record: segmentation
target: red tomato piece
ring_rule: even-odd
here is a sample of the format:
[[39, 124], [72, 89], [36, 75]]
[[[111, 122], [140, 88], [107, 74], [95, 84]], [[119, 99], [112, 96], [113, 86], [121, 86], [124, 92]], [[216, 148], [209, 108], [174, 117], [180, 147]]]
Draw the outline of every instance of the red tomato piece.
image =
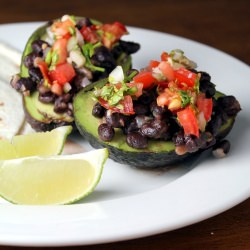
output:
[[133, 92], [133, 96], [138, 97], [142, 95], [143, 85], [144, 87], [143, 83], [139, 83], [131, 82], [126, 84], [128, 85], [127, 86], [131, 88], [136, 87], [137, 89], [137, 90], [134, 94]]
[[52, 51], [56, 53], [58, 55], [58, 59], [56, 63], [56, 65], [60, 64], [65, 63], [68, 55], [67, 49], [67, 45], [68, 41], [66, 38], [63, 38], [56, 40], [52, 48]]
[[180, 111], [177, 112], [178, 121], [183, 128], [184, 130], [184, 134], [187, 135], [194, 135], [197, 137], [199, 137], [199, 129], [198, 122], [196, 117], [195, 112], [191, 107], [190, 105], [184, 109]]
[[57, 83], [53, 83], [55, 84], [52, 84], [51, 88], [51, 92], [59, 96], [62, 95], [63, 91], [63, 89], [61, 85]]
[[70, 29], [73, 28], [74, 30], [75, 26], [74, 23], [69, 19], [64, 20], [66, 21], [60, 21], [54, 22], [51, 28], [51, 31], [56, 34], [55, 35], [59, 37], [64, 37], [62, 38], [66, 37], [69, 38], [70, 34]]
[[169, 95], [166, 93], [164, 92], [160, 94], [157, 98], [157, 105], [161, 107], [168, 106], [170, 99], [169, 100]]
[[61, 85], [63, 85], [67, 82], [70, 82], [76, 74], [74, 69], [72, 65], [68, 63], [64, 63], [64, 64], [57, 65], [54, 70], [53, 70], [49, 72], [49, 76], [52, 82], [56, 82]]
[[168, 81], [170, 81], [174, 80], [174, 71], [171, 65], [166, 61], [161, 61], [163, 62], [160, 62], [159, 66], [158, 66], [163, 75], [167, 78]]
[[37, 66], [38, 66], [41, 72], [44, 79], [45, 80], [49, 83], [50, 83], [49, 77], [48, 74], [48, 67], [46, 63], [44, 62], [46, 61], [42, 61], [42, 60], [38, 62], [37, 61]]
[[167, 61], [169, 57], [168, 53], [167, 52], [163, 52], [161, 55], [161, 61]]
[[116, 112], [128, 115], [134, 114], [133, 104], [132, 97], [128, 95], [123, 97], [125, 98], [119, 102], [119, 106], [120, 104], [123, 108], [121, 109], [116, 106], [110, 106], [107, 101], [106, 101], [101, 98], [99, 98], [99, 103], [105, 108], [113, 111]]
[[102, 29], [105, 33], [106, 32], [113, 34], [118, 41], [124, 34], [128, 33], [127, 29], [126, 29], [125, 25], [121, 24], [123, 23], [117, 22], [115, 22], [111, 24], [106, 24], [102, 25]]
[[152, 72], [146, 71], [142, 71], [140, 72], [133, 78], [134, 82], [139, 83], [143, 83], [143, 88], [147, 88], [146, 89], [151, 87], [156, 81], [157, 80], [153, 77]]
[[188, 70], [189, 69], [184, 68], [180, 68], [180, 69], [174, 71], [174, 76], [178, 81], [180, 84], [183, 83], [187, 84], [187, 87], [189, 87], [193, 88], [195, 86], [195, 82], [197, 77], [197, 74]]
[[211, 117], [213, 108], [213, 103], [212, 98], [206, 98], [204, 93], [200, 93], [198, 96], [197, 101], [197, 106], [199, 111], [202, 112], [203, 112], [204, 116], [206, 121], [209, 121]]
[[95, 30], [96, 30], [94, 25], [93, 27], [93, 25], [89, 27], [89, 26], [84, 25], [81, 29], [80, 32], [82, 34], [85, 41], [94, 44], [99, 40], [98, 36]]
[[105, 24], [100, 27], [103, 32], [102, 39], [103, 44], [108, 48], [111, 48], [113, 44], [119, 40], [123, 35], [128, 33], [127, 29], [126, 28], [122, 23], [118, 22], [115, 22], [111, 24]]
[[161, 63], [160, 62], [155, 60], [151, 60], [149, 64], [148, 68], [151, 70], [156, 67], [159, 67], [157, 66]]

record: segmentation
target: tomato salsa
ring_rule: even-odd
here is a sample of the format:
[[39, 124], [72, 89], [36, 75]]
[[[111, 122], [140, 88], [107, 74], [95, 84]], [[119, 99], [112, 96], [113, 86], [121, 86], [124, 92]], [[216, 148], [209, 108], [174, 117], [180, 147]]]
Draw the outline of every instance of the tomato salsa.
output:
[[[195, 70], [196, 64], [185, 56], [182, 50], [173, 50], [169, 53], [165, 52], [161, 53], [160, 60], [151, 60], [146, 67], [139, 71], [129, 72], [129, 74], [124, 74], [121, 67], [118, 67], [110, 73], [106, 83], [103, 87], [94, 89], [94, 97], [97, 102], [93, 109], [92, 115], [104, 119], [98, 130], [99, 136], [103, 141], [112, 141], [115, 133], [115, 129], [121, 129], [126, 136], [127, 145], [139, 149], [146, 149], [149, 140], [173, 140], [176, 146], [176, 154], [182, 154], [189, 152], [194, 152], [202, 148], [210, 147], [215, 141], [216, 129], [215, 121], [219, 116], [221, 120], [220, 125], [224, 122], [218, 112], [219, 108], [216, 107], [215, 86], [211, 81], [211, 77], [205, 72]], [[230, 105], [238, 105], [238, 109], [236, 113], [240, 110], [237, 100], [233, 99]], [[219, 100], [227, 97], [219, 97]]]

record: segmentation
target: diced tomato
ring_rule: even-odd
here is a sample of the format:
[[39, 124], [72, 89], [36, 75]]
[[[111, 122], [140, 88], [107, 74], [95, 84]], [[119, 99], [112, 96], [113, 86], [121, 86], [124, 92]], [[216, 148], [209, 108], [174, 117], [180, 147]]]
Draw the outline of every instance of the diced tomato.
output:
[[164, 90], [164, 89], [169, 87], [169, 82], [165, 81], [161, 81], [157, 83], [158, 89], [160, 90]]
[[61, 85], [63, 85], [67, 82], [70, 82], [76, 74], [74, 69], [72, 65], [68, 63], [64, 63], [64, 64], [57, 65], [54, 70], [53, 70], [49, 72], [49, 78], [50, 78], [52, 82], [56, 82]]
[[67, 47], [68, 40], [66, 38], [62, 38], [57, 40], [56, 40], [54, 44], [53, 43], [52, 51], [53, 51], [57, 54], [58, 58], [57, 63], [56, 61], [57, 66], [59, 64], [65, 63], [68, 56]]
[[59, 96], [62, 95], [63, 91], [63, 89], [62, 85], [61, 85], [56, 82], [52, 84], [51, 88], [51, 92]]
[[169, 57], [168, 53], [167, 52], [163, 52], [161, 55], [161, 61], [167, 61]]
[[[193, 88], [195, 86], [195, 82], [197, 77], [197, 74], [188, 70], [189, 69], [184, 68], [180, 68], [180, 69], [174, 71], [174, 76], [182, 86], [185, 86]], [[182, 84], [183, 83], [185, 84]]]
[[107, 109], [112, 110], [112, 111], [128, 115], [134, 114], [133, 104], [132, 97], [128, 95], [123, 97], [125, 98], [119, 102], [119, 106], [124, 107], [121, 109], [116, 106], [110, 106], [107, 101], [106, 101], [101, 98], [99, 98], [99, 103], [104, 107]]
[[160, 106], [167, 106], [170, 111], [175, 112], [181, 108], [181, 97], [179, 93], [175, 91], [171, 91], [169, 88], [165, 88], [163, 92], [157, 97], [157, 105]]
[[43, 60], [37, 62], [37, 66], [38, 66], [41, 72], [44, 79], [45, 81], [46, 79], [47, 83], [51, 83], [50, 82], [48, 74], [48, 67], [46, 63], [44, 62], [46, 61], [41, 61]]
[[160, 62], [159, 66], [158, 66], [163, 75], [167, 78], [168, 81], [170, 81], [174, 80], [174, 71], [171, 65], [166, 61], [161, 61], [163, 62]]
[[113, 44], [119, 40], [123, 35], [128, 33], [127, 29], [126, 28], [122, 23], [118, 22], [115, 22], [111, 24], [105, 24], [100, 27], [103, 32], [102, 39], [103, 44], [108, 48], [111, 48]]
[[167, 93], [164, 92], [160, 94], [157, 98], [157, 105], [161, 107], [167, 106], [169, 102], [169, 97]]
[[160, 62], [155, 60], [151, 60], [149, 64], [148, 68], [151, 70], [156, 67], [159, 67], [157, 66], [161, 63]]
[[74, 29], [75, 27], [74, 23], [73, 23], [69, 18], [64, 21], [60, 21], [54, 22], [51, 28], [51, 30], [57, 37], [64, 38], [69, 38], [70, 34], [70, 30], [71, 28]]
[[198, 96], [197, 101], [197, 106], [199, 111], [202, 112], [203, 112], [204, 116], [206, 121], [209, 121], [211, 117], [212, 114], [213, 104], [212, 98], [206, 98], [204, 93], [200, 93]]
[[143, 88], [145, 88], [146, 89], [151, 87], [156, 81], [157, 80], [153, 77], [152, 72], [146, 71], [142, 71], [140, 72], [133, 78], [134, 82], [139, 83], [143, 83]]
[[89, 27], [89, 26], [84, 25], [81, 29], [80, 32], [82, 34], [85, 41], [94, 44], [99, 40], [98, 36], [96, 32], [95, 26], [93, 25]]
[[183, 127], [185, 136], [186, 135], [194, 135], [197, 137], [199, 137], [199, 129], [198, 122], [196, 117], [195, 112], [191, 106], [189, 105], [184, 109], [182, 110], [177, 112], [177, 117], [180, 124]]
[[134, 94], [133, 92], [133, 96], [138, 97], [142, 95], [143, 85], [144, 87], [143, 83], [129, 82], [131, 83], [127, 83], [127, 86], [131, 88], [136, 87], [137, 90]]
[[133, 105], [132, 97], [128, 95], [123, 97], [125, 98], [121, 101], [120, 102], [120, 103], [123, 107], [123, 111], [121, 111], [125, 114], [134, 114]]
[[127, 29], [126, 29], [125, 25], [121, 24], [123, 23], [117, 22], [115, 22], [111, 24], [106, 24], [102, 25], [101, 29], [105, 32], [107, 32], [113, 34], [118, 41], [123, 35], [128, 33]]

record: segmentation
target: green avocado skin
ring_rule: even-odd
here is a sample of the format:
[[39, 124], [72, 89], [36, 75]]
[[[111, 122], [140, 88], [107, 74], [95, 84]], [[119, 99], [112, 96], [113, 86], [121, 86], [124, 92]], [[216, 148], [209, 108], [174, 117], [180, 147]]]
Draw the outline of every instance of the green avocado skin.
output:
[[[120, 163], [142, 168], [154, 168], [172, 165], [192, 157], [202, 152], [202, 150], [192, 153], [187, 153], [183, 155], [177, 155], [175, 152], [175, 147], [173, 141], [150, 141], [147, 149], [140, 150], [129, 147], [126, 142], [125, 137], [120, 129], [116, 129], [115, 138], [110, 142], [105, 142], [99, 139], [97, 127], [102, 123], [102, 119], [95, 118], [92, 114], [92, 108], [95, 102], [92, 98], [91, 91], [81, 90], [75, 97], [73, 103], [74, 113], [76, 126], [82, 136], [95, 148], [108, 148], [110, 158]], [[215, 139], [220, 140], [228, 134], [233, 126], [234, 122], [234, 117], [221, 127], [220, 132]]]

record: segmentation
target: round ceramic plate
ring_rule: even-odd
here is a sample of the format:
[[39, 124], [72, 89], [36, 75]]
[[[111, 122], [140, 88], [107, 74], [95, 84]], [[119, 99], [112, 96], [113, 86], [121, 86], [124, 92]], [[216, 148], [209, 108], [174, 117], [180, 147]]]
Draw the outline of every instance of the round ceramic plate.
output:
[[[186, 55], [199, 64], [199, 69], [208, 72], [212, 75], [212, 81], [217, 84], [217, 89], [227, 94], [233, 94], [240, 101], [242, 109], [231, 133], [228, 137], [232, 144], [231, 150], [227, 157], [219, 160], [214, 158], [208, 152], [191, 161], [159, 170], [140, 170], [108, 160], [104, 170], [103, 176], [95, 192], [82, 201], [72, 205], [62, 206], [17, 206], [0, 199], [0, 244], [39, 246], [52, 246], [83, 245], [117, 241], [147, 236], [183, 227], [203, 220], [225, 211], [248, 198], [250, 193], [250, 170], [249, 166], [250, 120], [249, 110], [250, 102], [249, 94], [247, 90], [250, 77], [250, 68], [238, 60], [222, 52], [199, 43], [175, 36], [154, 31], [129, 27], [130, 35], [125, 39], [140, 42], [141, 50], [134, 57], [134, 68], [140, 68], [144, 66], [152, 59], [159, 59], [161, 52], [179, 48], [185, 51]], [[18, 49], [22, 50], [29, 36], [41, 23], [20, 23], [0, 26], [0, 39]], [[81, 142], [86, 151], [92, 148], [80, 138], [76, 138]]]

